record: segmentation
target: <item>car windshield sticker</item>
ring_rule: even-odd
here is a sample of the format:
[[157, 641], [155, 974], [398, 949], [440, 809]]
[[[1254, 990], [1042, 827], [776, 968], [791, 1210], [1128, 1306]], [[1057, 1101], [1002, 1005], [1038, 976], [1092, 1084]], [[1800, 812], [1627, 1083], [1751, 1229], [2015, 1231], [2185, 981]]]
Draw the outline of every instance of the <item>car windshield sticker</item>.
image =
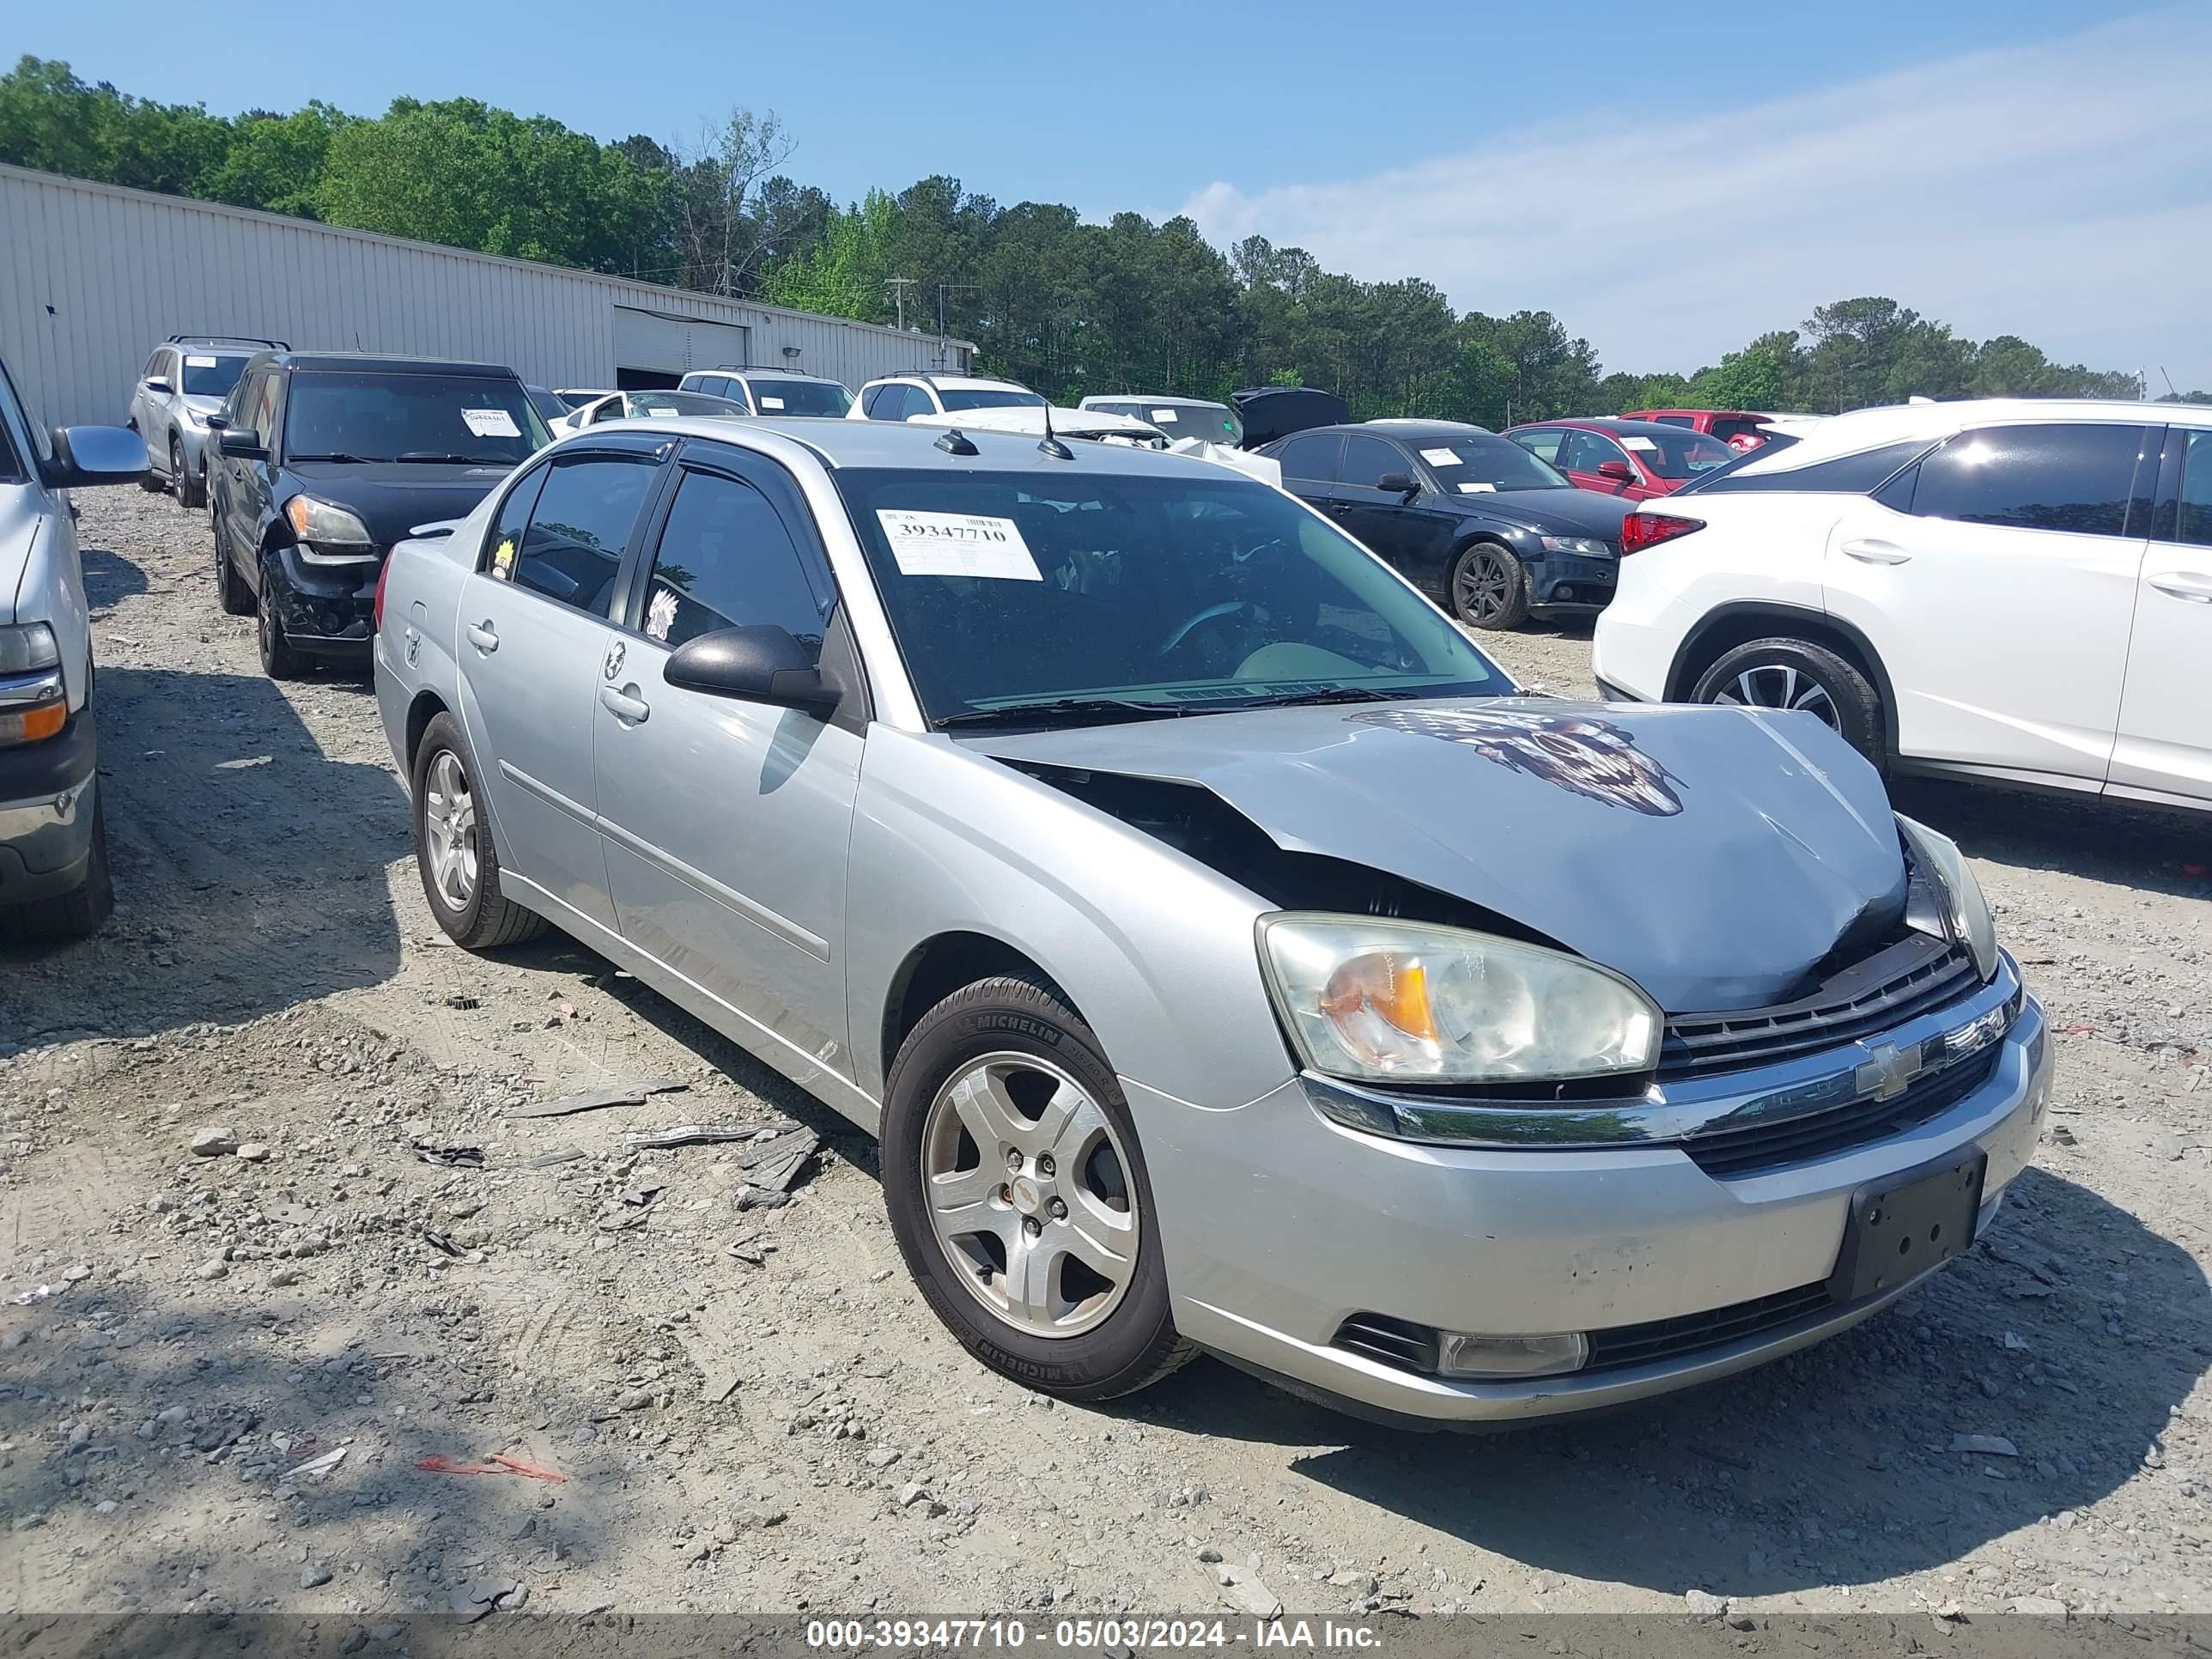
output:
[[492, 563], [492, 574], [504, 580], [509, 578], [515, 556], [516, 546], [514, 538], [509, 537], [501, 540], [494, 551]]
[[1462, 459], [1454, 451], [1447, 447], [1424, 448], [1419, 452], [1422, 459], [1431, 465], [1441, 468], [1462, 465]]
[[958, 576], [1039, 581], [1042, 576], [1018, 526], [1011, 520], [988, 516], [884, 509], [876, 513], [900, 573], [912, 576]]
[[764, 409], [780, 410], [785, 406], [784, 400], [780, 398], [763, 395], [759, 398], [760, 405]]
[[676, 590], [662, 586], [655, 591], [649, 603], [644, 631], [651, 639], [663, 642], [666, 641], [676, 620], [678, 601]]
[[217, 366], [217, 358], [210, 355], [187, 355], [185, 359], [186, 366], [191, 368], [213, 368]]
[[520, 433], [513, 416], [503, 408], [465, 408], [461, 410], [462, 418], [471, 434], [479, 437], [519, 437]]
[[1492, 482], [1464, 481], [1458, 483], [1457, 489], [1460, 493], [1494, 493], [1497, 487]]
[[1658, 447], [1656, 441], [1649, 437], [1638, 435], [1628, 435], [1620, 440], [1629, 450], [1646, 453], [1656, 452]]
[[668, 418], [678, 417], [682, 411], [673, 407], [659, 406], [653, 406], [646, 409], [643, 413], [652, 417]]
[[1683, 811], [1677, 790], [1680, 782], [1661, 763], [1636, 747], [1631, 732], [1610, 721], [1583, 716], [1492, 713], [1442, 707], [1367, 710], [1348, 717], [1352, 721], [1428, 736], [1471, 746], [1489, 760], [1589, 799], [1656, 817], [1672, 817]]
[[1151, 410], [1151, 418], [1157, 424], [1177, 423], [1180, 420], [1176, 410], [1163, 408]]

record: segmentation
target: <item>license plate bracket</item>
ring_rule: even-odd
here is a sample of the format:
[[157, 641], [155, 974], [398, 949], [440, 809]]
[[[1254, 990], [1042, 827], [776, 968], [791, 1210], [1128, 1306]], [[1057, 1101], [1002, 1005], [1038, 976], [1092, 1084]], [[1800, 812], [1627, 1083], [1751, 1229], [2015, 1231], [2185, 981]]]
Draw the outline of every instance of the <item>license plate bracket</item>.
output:
[[1883, 1292], [1962, 1253], [1972, 1242], [1986, 1175], [1987, 1154], [1972, 1148], [1856, 1191], [1829, 1288], [1833, 1300], [1850, 1304]]

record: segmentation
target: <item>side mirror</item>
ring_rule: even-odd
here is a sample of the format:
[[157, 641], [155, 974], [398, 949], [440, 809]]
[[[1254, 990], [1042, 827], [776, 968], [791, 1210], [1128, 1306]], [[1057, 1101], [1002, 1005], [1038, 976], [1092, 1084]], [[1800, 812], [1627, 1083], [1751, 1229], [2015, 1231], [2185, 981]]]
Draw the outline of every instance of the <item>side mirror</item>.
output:
[[203, 417], [204, 424], [212, 430], [221, 431], [228, 426], [228, 415], [220, 410], [209, 413]]
[[137, 433], [123, 428], [99, 426], [57, 427], [52, 434], [52, 460], [45, 470], [46, 483], [58, 489], [137, 482], [148, 475], [149, 461], [145, 443]]
[[218, 447], [221, 453], [235, 458], [252, 459], [266, 459], [267, 449], [263, 446], [258, 432], [249, 429], [233, 429], [227, 428], [218, 433]]
[[1601, 462], [1596, 468], [1597, 475], [1608, 480], [1626, 484], [1636, 482], [1634, 472], [1627, 462], [1619, 459], [1608, 459]]
[[143, 382], [144, 388], [151, 392], [169, 393], [174, 391], [172, 383], [166, 376], [149, 376]]
[[793, 635], [778, 625], [737, 625], [701, 635], [678, 647], [663, 667], [663, 680], [670, 685], [705, 694], [795, 708], [822, 716], [836, 707], [843, 689], [818, 669]]
[[1394, 492], [1405, 496], [1411, 496], [1418, 492], [1419, 486], [1412, 477], [1402, 472], [1394, 472], [1382, 476], [1376, 482], [1376, 488], [1386, 492]]

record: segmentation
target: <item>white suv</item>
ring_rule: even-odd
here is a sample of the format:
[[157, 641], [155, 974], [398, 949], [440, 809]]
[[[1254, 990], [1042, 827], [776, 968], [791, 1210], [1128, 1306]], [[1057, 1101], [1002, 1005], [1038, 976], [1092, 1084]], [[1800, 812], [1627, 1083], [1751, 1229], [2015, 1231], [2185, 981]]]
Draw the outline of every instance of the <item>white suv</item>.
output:
[[848, 411], [848, 418], [902, 422], [915, 416], [956, 413], [979, 409], [1021, 406], [1044, 407], [1048, 400], [1017, 382], [976, 375], [915, 372], [868, 381]]
[[1755, 704], [1814, 712], [1879, 764], [2212, 811], [2212, 408], [2172, 404], [1988, 399], [1863, 410], [1825, 420], [1791, 447], [1759, 451], [1675, 495], [1641, 506], [1624, 525], [1618, 591], [1597, 623], [1593, 663], [1601, 690], [1614, 698]]
[[843, 417], [849, 412], [854, 401], [852, 393], [837, 380], [782, 369], [726, 367], [686, 373], [680, 380], [678, 389], [730, 398], [754, 416]]

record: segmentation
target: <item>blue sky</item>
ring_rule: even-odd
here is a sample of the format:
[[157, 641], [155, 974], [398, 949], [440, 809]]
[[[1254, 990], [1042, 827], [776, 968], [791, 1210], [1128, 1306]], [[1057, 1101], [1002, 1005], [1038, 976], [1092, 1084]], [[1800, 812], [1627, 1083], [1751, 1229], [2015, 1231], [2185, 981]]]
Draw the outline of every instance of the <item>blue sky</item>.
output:
[[[1344, 4], [1344, 0], [938, 5], [582, 4], [304, 7], [230, 0], [213, 9], [108, 0], [100, 5], [19, 10], [6, 46], [67, 59], [82, 76], [225, 112], [319, 99], [374, 113], [396, 95], [474, 95], [595, 133], [688, 139], [732, 103], [778, 112], [799, 143], [787, 170], [842, 198], [943, 171], [1002, 201], [1066, 201], [1087, 213], [1193, 211], [1216, 240], [1257, 230], [1364, 276], [1427, 276], [1462, 307], [1550, 306], [1619, 368], [1690, 368], [1832, 297], [1882, 291], [1978, 337], [2014, 331], [2065, 356], [2212, 383], [2212, 329], [2197, 299], [2212, 246], [2212, 101], [2203, 90], [2212, 10], [2055, 0], [1852, 0], [1848, 8], [1771, 4]], [[2126, 303], [2113, 305], [2112, 234], [2134, 245]]]

